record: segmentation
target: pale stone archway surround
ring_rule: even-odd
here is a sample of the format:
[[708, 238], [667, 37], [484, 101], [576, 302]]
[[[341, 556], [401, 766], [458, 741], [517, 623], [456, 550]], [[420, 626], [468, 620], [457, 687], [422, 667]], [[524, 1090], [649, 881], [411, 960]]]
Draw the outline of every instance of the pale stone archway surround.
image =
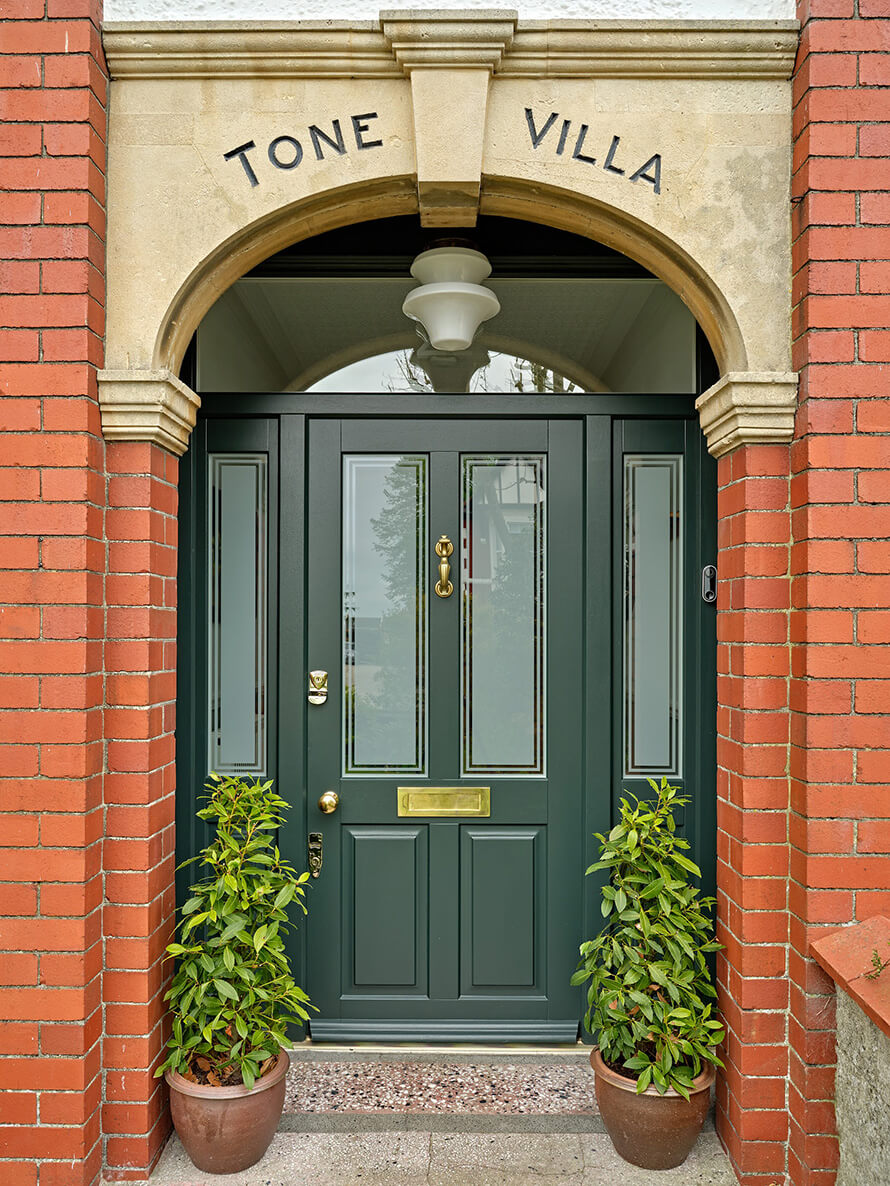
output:
[[[723, 377], [698, 402], [711, 453], [719, 456], [741, 443], [791, 440], [797, 385], [790, 363], [790, 78], [797, 41], [795, 22], [520, 22], [515, 11], [382, 12], [379, 22], [107, 25], [103, 35], [110, 71], [107, 369], [99, 375], [103, 430], [108, 439], [151, 440], [178, 454], [185, 452], [199, 398], [175, 377], [190, 336], [218, 294], [261, 259], [291, 242], [340, 225], [418, 211], [428, 226], [472, 226], [478, 212], [524, 218], [591, 236], [639, 260], [681, 294], [709, 336]], [[312, 124], [329, 138], [311, 137]]]

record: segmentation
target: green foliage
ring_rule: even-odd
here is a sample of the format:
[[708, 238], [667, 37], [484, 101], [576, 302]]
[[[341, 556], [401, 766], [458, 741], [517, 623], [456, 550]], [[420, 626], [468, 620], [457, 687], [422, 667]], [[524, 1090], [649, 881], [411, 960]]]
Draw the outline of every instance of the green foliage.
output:
[[167, 1058], [154, 1074], [161, 1075], [169, 1067], [194, 1079], [196, 1069], [212, 1083], [243, 1081], [249, 1089], [262, 1072], [263, 1063], [291, 1044], [286, 1035], [287, 1024], [308, 1020], [308, 997], [293, 981], [283, 939], [290, 928], [286, 908], [294, 902], [306, 913], [303, 900], [308, 873], [297, 876], [291, 865], [281, 858], [274, 836], [289, 805], [272, 790], [272, 784], [210, 774], [206, 806], [198, 811], [199, 818], [217, 821], [214, 840], [185, 866], [198, 861], [208, 874], [192, 887], [178, 923], [180, 941], [169, 944], [166, 951], [177, 960], [173, 983], [165, 998], [170, 1004], [173, 1022]]
[[890, 958], [882, 960], [880, 954], [874, 947], [871, 958], [871, 970], [865, 973], [865, 978], [871, 980], [877, 979], [886, 968], [890, 967]]
[[621, 820], [606, 837], [599, 833], [600, 859], [586, 871], [610, 870], [610, 883], [602, 888], [602, 912], [607, 921], [597, 938], [580, 945], [581, 959], [571, 982], [577, 986], [590, 980], [586, 1025], [591, 1032], [599, 1030], [599, 1050], [607, 1063], [636, 1075], [639, 1094], [652, 1083], [662, 1095], [671, 1087], [688, 1099], [693, 1079], [706, 1063], [723, 1066], [715, 1050], [725, 1035], [721, 1022], [712, 1016], [711, 1000], [716, 996], [705, 961], [705, 953], [719, 949], [707, 911], [713, 908], [714, 899], [699, 899], [697, 887], [689, 884], [690, 874], [700, 877], [700, 869], [682, 853], [690, 845], [675, 832], [674, 808], [689, 802], [662, 778], [660, 786], [649, 780], [658, 797], [653, 801], [621, 799]]

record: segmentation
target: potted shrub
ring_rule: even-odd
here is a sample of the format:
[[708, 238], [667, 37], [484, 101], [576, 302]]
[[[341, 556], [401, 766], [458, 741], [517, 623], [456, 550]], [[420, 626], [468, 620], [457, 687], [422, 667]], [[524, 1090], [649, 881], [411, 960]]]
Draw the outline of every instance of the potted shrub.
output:
[[702, 898], [689, 876], [700, 877], [700, 869], [683, 853], [690, 845], [676, 833], [674, 808], [689, 802], [662, 778], [660, 786], [651, 780], [655, 801], [621, 799], [620, 821], [606, 837], [599, 833], [600, 857], [587, 871], [610, 870], [610, 881], [602, 888], [602, 912], [607, 921], [598, 937], [581, 945], [581, 958], [571, 983], [589, 983], [586, 1024], [591, 1033], [598, 1032], [598, 1047], [591, 1052], [598, 1106], [614, 1146], [623, 1159], [648, 1169], [666, 1169], [681, 1165], [691, 1151], [706, 1117], [716, 1066], [723, 1066], [716, 1049], [724, 1036], [723, 1024], [713, 1016], [711, 1001], [716, 997], [704, 955], [719, 948], [708, 913], [715, 900]]
[[167, 995], [173, 1024], [166, 1058], [155, 1074], [164, 1074], [170, 1088], [173, 1123], [190, 1158], [200, 1170], [227, 1174], [248, 1168], [262, 1157], [276, 1131], [284, 1100], [289, 1024], [308, 1020], [308, 998], [292, 977], [283, 939], [289, 928], [287, 909], [295, 902], [305, 913], [304, 888], [308, 873], [298, 876], [280, 854], [274, 839], [288, 805], [272, 789], [272, 783], [210, 774], [206, 806], [198, 811], [199, 818], [216, 822], [216, 833], [211, 843], [185, 865], [198, 862], [207, 874], [193, 886], [180, 914], [179, 941], [168, 944], [167, 952], [176, 958], [176, 972]]

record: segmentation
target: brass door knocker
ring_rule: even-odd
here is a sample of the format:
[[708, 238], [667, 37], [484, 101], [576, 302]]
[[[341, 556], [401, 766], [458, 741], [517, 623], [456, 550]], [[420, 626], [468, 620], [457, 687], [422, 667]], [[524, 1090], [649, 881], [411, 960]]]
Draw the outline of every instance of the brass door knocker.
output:
[[439, 579], [435, 586], [435, 593], [441, 598], [446, 598], [451, 596], [453, 592], [453, 585], [450, 579], [451, 567], [449, 560], [454, 550], [453, 545], [447, 535], [442, 535], [435, 546], [435, 553], [440, 558], [438, 566]]

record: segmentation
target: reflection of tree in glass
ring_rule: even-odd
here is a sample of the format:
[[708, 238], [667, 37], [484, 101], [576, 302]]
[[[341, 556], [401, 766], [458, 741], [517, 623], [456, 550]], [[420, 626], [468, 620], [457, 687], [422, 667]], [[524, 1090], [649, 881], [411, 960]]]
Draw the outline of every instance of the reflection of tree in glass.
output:
[[472, 663], [472, 759], [474, 766], [497, 767], [534, 766], [538, 757], [541, 717], [538, 689], [542, 618], [538, 601], [543, 523], [538, 466], [525, 460], [504, 459], [494, 464], [473, 464], [472, 498], [473, 502]]
[[411, 362], [409, 352], [401, 350], [396, 357], [396, 364], [399, 378], [393, 377], [389, 378], [386, 383], [386, 389], [394, 393], [404, 391], [428, 393], [433, 393], [433, 388], [431, 382], [425, 371]]
[[[499, 392], [573, 394], [583, 390], [578, 385], [544, 364], [518, 357], [494, 353], [491, 357], [491, 362], [475, 372], [470, 382], [470, 393], [486, 394]], [[422, 368], [411, 362], [410, 351], [400, 351], [395, 358], [397, 373], [386, 380], [385, 389], [393, 393], [402, 392], [433, 393], [434, 389], [428, 376]], [[504, 369], [494, 365], [498, 360], [510, 358], [509, 381], [497, 377]]]
[[577, 393], [580, 389], [577, 385], [543, 364], [524, 359], [516, 358], [511, 368], [512, 389], [517, 392], [568, 394]]
[[[386, 606], [379, 620], [376, 678], [361, 680], [363, 706], [361, 730], [365, 733], [364, 752], [376, 755], [374, 765], [412, 767], [420, 758], [416, 726], [424, 690], [422, 675], [424, 595], [419, 586], [422, 579], [422, 539], [425, 532], [425, 460], [418, 458], [403, 458], [389, 469], [383, 485], [383, 504], [378, 516], [370, 519], [375, 550], [381, 558], [380, 579], [386, 593]], [[362, 655], [356, 655], [357, 663], [362, 664]]]

